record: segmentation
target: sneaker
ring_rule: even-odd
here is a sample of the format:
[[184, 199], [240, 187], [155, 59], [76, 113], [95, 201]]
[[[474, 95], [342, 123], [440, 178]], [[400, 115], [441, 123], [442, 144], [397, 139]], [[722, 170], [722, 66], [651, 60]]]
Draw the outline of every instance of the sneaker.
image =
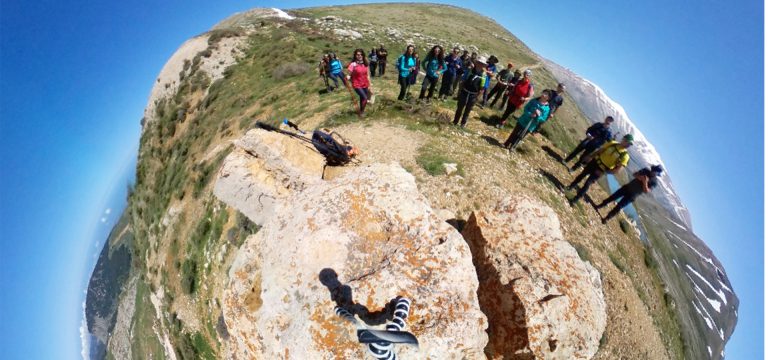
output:
[[498, 129], [502, 129], [503, 125], [502, 124], [498, 124], [494, 126]]
[[601, 217], [601, 223], [604, 225], [608, 224], [607, 223], [607, 219]]
[[568, 202], [570, 207], [574, 207], [576, 203], [577, 202], [572, 199], [569, 199]]
[[375, 102], [376, 95], [373, 95], [368, 102], [370, 104], [374, 104]]

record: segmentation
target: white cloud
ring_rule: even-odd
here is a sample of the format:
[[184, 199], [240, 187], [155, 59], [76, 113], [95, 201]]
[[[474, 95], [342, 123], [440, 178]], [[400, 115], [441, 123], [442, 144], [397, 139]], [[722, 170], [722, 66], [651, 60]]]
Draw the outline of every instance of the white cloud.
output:
[[105, 223], [107, 220], [107, 218], [105, 217], [103, 217], [99, 220], [103, 223]]
[[109, 215], [110, 214], [112, 210], [111, 208], [107, 208], [105, 211], [105, 214]]

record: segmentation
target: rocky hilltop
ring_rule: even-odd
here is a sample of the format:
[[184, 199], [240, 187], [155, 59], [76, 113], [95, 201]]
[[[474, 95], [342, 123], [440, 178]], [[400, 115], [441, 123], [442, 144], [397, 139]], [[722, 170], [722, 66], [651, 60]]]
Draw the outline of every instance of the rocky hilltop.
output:
[[[672, 224], [641, 215], [638, 231], [625, 216], [605, 227], [587, 203], [569, 207], [561, 186], [573, 178], [558, 161], [579, 139], [589, 121], [570, 94], [554, 119], [512, 153], [498, 146], [511, 130], [492, 127], [500, 113], [488, 108], [473, 112], [467, 130], [448, 125], [456, 101], [427, 104], [398, 100], [393, 62], [406, 43], [414, 43], [421, 53], [436, 43], [467, 48], [533, 70], [537, 89], [554, 88], [558, 81], [523, 43], [490, 19], [456, 7], [424, 4], [378, 4], [291, 10], [258, 9], [234, 15], [182, 45], [160, 72], [144, 115], [135, 186], [126, 213], [132, 233], [130, 278], [123, 283], [106, 350], [106, 358], [200, 359], [227, 358], [331, 359], [368, 357], [366, 346], [357, 342], [355, 325], [336, 314], [337, 307], [353, 315], [359, 328], [380, 329], [395, 318], [394, 304], [403, 296], [412, 302], [403, 328], [417, 337], [419, 347], [400, 344], [391, 349], [403, 359], [562, 359], [671, 358], [719, 358], [733, 324], [725, 311], [717, 324], [723, 336], [714, 337], [689, 314], [688, 302], [703, 312], [704, 305], [682, 273], [669, 271], [673, 258], [660, 241], [642, 242], [641, 232], [654, 240]], [[314, 67], [322, 53], [333, 51], [345, 60], [355, 48], [369, 49], [382, 44], [390, 50], [390, 71], [371, 80], [377, 99], [359, 120], [345, 91], [327, 92]], [[287, 117], [307, 131], [320, 127], [334, 131], [362, 149], [357, 166], [330, 167], [299, 132], [290, 136], [253, 127], [256, 119], [276, 126]], [[605, 183], [590, 190], [590, 199], [608, 196]], [[735, 297], [726, 297], [728, 306], [735, 311]], [[722, 270], [710, 252], [705, 257]], [[456, 26], [443, 26], [450, 18]]]

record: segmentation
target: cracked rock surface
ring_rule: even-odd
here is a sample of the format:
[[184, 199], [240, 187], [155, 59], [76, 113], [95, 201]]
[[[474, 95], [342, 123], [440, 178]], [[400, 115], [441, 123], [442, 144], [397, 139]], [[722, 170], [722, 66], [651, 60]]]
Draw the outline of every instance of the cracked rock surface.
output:
[[[375, 164], [350, 168], [331, 180], [322, 180], [315, 160], [299, 141], [284, 136], [277, 138], [262, 130], [254, 130], [236, 144], [240, 148], [228, 156], [217, 181], [215, 193], [221, 200], [238, 209], [262, 227], [258, 233], [249, 237], [239, 251], [229, 273], [229, 284], [221, 297], [224, 318], [230, 337], [223, 347], [229, 358], [288, 358], [297, 359], [366, 358], [365, 348], [357, 342], [354, 327], [334, 314], [334, 306], [341, 305], [375, 328], [381, 328], [389, 314], [387, 304], [397, 296], [406, 296], [413, 301], [406, 329], [419, 337], [419, 349], [399, 345], [394, 349], [401, 358], [481, 359], [488, 340], [486, 333], [487, 321], [478, 303], [478, 282], [469, 246], [455, 229], [440, 219], [417, 189], [413, 176], [396, 164]], [[269, 195], [269, 203], [255, 201], [263, 194]], [[294, 155], [274, 156], [276, 149], [281, 153]]]
[[473, 212], [462, 233], [471, 246], [480, 284], [479, 296], [482, 310], [488, 316], [490, 340], [485, 353], [491, 359], [591, 359], [598, 350], [600, 341], [606, 325], [606, 306], [599, 272], [590, 264], [581, 260], [576, 251], [563, 237], [558, 219], [553, 210], [539, 201], [523, 195], [502, 200], [493, 210]]

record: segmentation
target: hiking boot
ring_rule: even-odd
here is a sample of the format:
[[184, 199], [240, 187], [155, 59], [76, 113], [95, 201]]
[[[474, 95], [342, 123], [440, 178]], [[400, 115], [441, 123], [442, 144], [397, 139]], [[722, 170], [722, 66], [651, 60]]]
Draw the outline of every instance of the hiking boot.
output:
[[607, 223], [607, 219], [602, 217], [601, 218], [601, 223], [604, 225], [608, 224]]
[[569, 199], [568, 202], [570, 207], [574, 207], [576, 205], [576, 201], [572, 200], [574, 199]]

